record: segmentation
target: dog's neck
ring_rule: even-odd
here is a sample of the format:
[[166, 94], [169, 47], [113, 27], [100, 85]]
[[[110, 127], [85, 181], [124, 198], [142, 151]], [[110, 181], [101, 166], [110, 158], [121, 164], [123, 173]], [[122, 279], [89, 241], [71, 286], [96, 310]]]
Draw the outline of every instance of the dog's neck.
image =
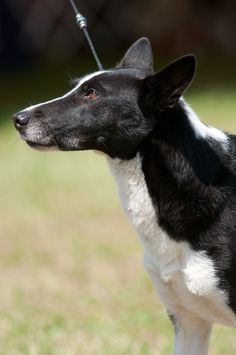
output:
[[[134, 159], [123, 161], [119, 159], [109, 159], [112, 170], [118, 183], [122, 201], [126, 198], [125, 207], [132, 210], [133, 200], [140, 209], [143, 201], [138, 202], [134, 195], [139, 194], [141, 200], [145, 194], [139, 193], [140, 188], [144, 193], [148, 192], [155, 210], [160, 225], [174, 240], [187, 240], [189, 234], [194, 235], [194, 230], [198, 235], [202, 229], [206, 229], [212, 218], [215, 218], [225, 198], [225, 193], [218, 193], [227, 171], [226, 166], [228, 151], [228, 136], [221, 131], [203, 124], [182, 99], [177, 107], [162, 114], [152, 133], [143, 143]], [[132, 190], [132, 199], [129, 195]], [[135, 189], [135, 185], [140, 187]]]
[[228, 138], [225, 133], [215, 128], [204, 125], [190, 107], [182, 100], [176, 107], [165, 112], [159, 117], [155, 128], [149, 137], [145, 140], [140, 148], [140, 152], [145, 164], [145, 159], [153, 163], [151, 164], [157, 167], [159, 172], [161, 168], [164, 174], [175, 181], [177, 185], [186, 188], [186, 184], [194, 184], [191, 188], [202, 183], [205, 185], [214, 185], [219, 183], [221, 178], [222, 162], [226, 157], [228, 153]]

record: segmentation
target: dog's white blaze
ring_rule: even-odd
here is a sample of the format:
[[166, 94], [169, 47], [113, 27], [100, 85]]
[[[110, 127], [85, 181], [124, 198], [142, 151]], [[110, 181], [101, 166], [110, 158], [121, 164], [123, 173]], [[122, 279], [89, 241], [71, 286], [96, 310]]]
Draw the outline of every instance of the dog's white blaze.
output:
[[224, 148], [227, 148], [228, 138], [226, 134], [222, 131], [221, 130], [214, 127], [209, 126], [202, 123], [198, 116], [196, 114], [191, 108], [184, 100], [182, 97], [181, 100], [188, 115], [188, 118], [193, 129], [197, 137], [207, 139], [207, 137], [212, 138], [216, 140], [221, 142], [223, 144]]
[[77, 86], [70, 91], [64, 95], [54, 99], [44, 102], [28, 107], [22, 111], [29, 111], [37, 108], [43, 105], [59, 101], [71, 95], [72, 93], [77, 91], [79, 87], [80, 87], [87, 81], [88, 81], [94, 77], [102, 74], [108, 71], [103, 70], [105, 71], [98, 71], [94, 73], [87, 75], [80, 80]]
[[179, 317], [185, 313], [188, 314], [188, 319], [192, 315], [198, 319], [199, 317], [209, 323], [220, 322], [229, 325], [236, 325], [236, 319], [233, 313], [227, 305], [227, 295], [217, 287], [218, 281], [214, 267], [213, 261], [208, 257], [204, 251], [193, 251], [187, 242], [176, 242], [170, 238], [158, 225], [156, 214], [149, 194], [142, 169], [142, 163], [139, 154], [134, 159], [127, 161], [116, 159], [108, 159], [112, 172], [117, 182], [122, 204], [132, 223], [140, 236], [141, 242], [144, 248], [144, 263], [151, 277], [155, 287], [160, 297], [169, 310]]

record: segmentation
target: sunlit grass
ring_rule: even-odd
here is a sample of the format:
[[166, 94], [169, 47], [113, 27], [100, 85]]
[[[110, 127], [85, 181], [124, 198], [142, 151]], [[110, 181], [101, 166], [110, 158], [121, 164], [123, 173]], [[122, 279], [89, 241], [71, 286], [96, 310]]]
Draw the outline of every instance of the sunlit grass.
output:
[[[0, 154], [1, 158], [0, 181], [0, 210], [1, 216], [0, 239], [0, 277], [1, 281], [0, 304], [0, 354], [9, 354], [72, 355], [76, 354], [95, 355], [163, 355], [172, 352], [173, 334], [171, 326], [164, 309], [161, 305], [142, 266], [142, 251], [135, 233], [127, 221], [120, 207], [115, 185], [106, 164], [105, 159], [93, 153], [40, 153], [29, 149], [18, 137], [10, 123], [0, 128]], [[211, 92], [197, 92], [188, 97], [193, 107], [207, 123], [214, 124], [232, 132], [236, 132], [235, 112], [236, 92], [213, 91]], [[212, 338], [210, 355], [236, 354], [235, 330], [217, 325]]]

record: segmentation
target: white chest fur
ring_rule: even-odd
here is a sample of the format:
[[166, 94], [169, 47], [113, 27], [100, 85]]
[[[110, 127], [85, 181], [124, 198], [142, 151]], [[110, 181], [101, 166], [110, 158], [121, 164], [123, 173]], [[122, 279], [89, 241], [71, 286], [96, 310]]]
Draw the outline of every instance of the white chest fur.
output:
[[138, 154], [135, 158], [129, 161], [124, 161], [117, 159], [109, 159], [109, 164], [118, 185], [121, 201], [124, 208], [129, 218], [139, 234], [144, 250], [144, 264], [150, 275], [157, 291], [161, 299], [166, 305], [168, 309], [175, 313], [191, 312], [193, 314], [200, 315], [212, 323], [219, 322], [236, 326], [235, 316], [226, 305], [227, 297], [224, 292], [217, 288], [218, 281], [216, 275], [213, 262], [203, 251], [197, 252], [193, 251], [186, 242], [176, 242], [170, 238], [158, 225], [156, 213], [149, 195], [142, 168], [141, 158]]

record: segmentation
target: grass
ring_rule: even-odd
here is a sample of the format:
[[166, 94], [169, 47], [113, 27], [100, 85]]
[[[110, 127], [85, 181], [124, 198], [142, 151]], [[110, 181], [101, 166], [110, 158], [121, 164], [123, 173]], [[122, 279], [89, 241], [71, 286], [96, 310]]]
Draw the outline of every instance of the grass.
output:
[[[171, 326], [164, 309], [160, 303], [142, 266], [142, 251], [134, 231], [128, 223], [120, 207], [115, 185], [106, 165], [105, 159], [91, 152], [81, 153], [40, 153], [29, 149], [18, 137], [10, 123], [0, 127], [0, 154], [1, 158], [0, 181], [0, 213], [1, 217], [0, 238], [0, 278], [1, 282], [0, 303], [0, 354], [15, 355], [21, 354], [38, 355], [73, 355], [77, 354], [92, 355], [161, 355], [170, 354], [172, 348], [173, 334]], [[202, 92], [197, 91], [187, 98], [204, 120], [236, 133], [235, 109], [236, 91], [214, 90]], [[235, 330], [216, 325], [211, 341], [210, 355], [236, 354]], [[0, 116], [11, 113], [9, 109]]]

